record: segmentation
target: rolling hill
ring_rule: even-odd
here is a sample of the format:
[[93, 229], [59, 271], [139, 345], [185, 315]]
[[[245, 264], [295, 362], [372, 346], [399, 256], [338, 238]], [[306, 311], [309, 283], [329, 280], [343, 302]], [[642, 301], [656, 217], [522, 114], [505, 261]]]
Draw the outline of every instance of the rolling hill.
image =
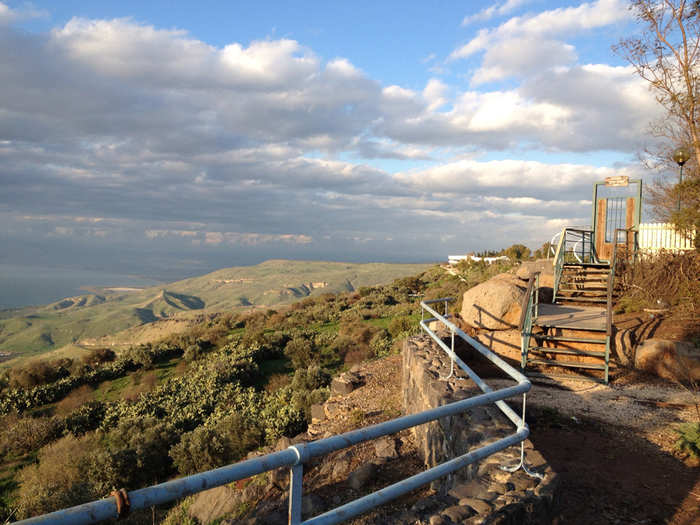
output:
[[66, 298], [48, 305], [4, 311], [0, 312], [0, 351], [9, 352], [18, 357], [28, 357], [73, 344], [119, 344], [121, 340], [131, 341], [136, 330], [143, 335], [145, 325], [164, 320], [187, 320], [198, 314], [259, 307], [269, 307], [288, 304], [308, 296], [349, 291], [360, 287], [386, 283], [396, 278], [415, 274], [426, 269], [430, 265], [420, 264], [351, 263], [310, 261], [269, 260], [254, 266], [225, 268], [205, 275], [155, 287], [124, 292], [112, 289], [102, 289], [98, 293]]

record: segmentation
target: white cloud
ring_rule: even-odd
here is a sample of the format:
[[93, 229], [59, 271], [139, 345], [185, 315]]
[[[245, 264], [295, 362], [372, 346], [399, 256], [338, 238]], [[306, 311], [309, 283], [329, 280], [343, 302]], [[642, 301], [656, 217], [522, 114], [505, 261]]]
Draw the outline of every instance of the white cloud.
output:
[[495, 4], [483, 9], [478, 12], [471, 15], [467, 15], [462, 22], [462, 26], [466, 26], [476, 22], [481, 22], [486, 21], [497, 16], [502, 16], [510, 13], [528, 2], [530, 0], [507, 0], [504, 2]]
[[14, 23], [21, 20], [25, 20], [35, 18], [44, 18], [48, 16], [48, 12], [45, 10], [35, 8], [30, 4], [26, 4], [19, 8], [12, 8], [0, 1], [0, 26]]
[[559, 8], [542, 12], [538, 14], [512, 18], [494, 29], [482, 29], [472, 40], [456, 49], [450, 55], [451, 59], [465, 58], [477, 52], [485, 50], [497, 41], [514, 38], [520, 38], [524, 37], [533, 39], [550, 38], [557, 36], [568, 36], [583, 31], [601, 27], [630, 18], [631, 14], [622, 0], [598, 0], [594, 2], [583, 3], [575, 7]]
[[521, 38], [513, 38], [496, 42], [485, 51], [481, 67], [473, 75], [471, 80], [472, 86], [500, 80], [513, 76], [526, 76], [540, 71], [572, 64], [577, 57], [573, 46], [556, 40], [546, 40], [525, 37]]

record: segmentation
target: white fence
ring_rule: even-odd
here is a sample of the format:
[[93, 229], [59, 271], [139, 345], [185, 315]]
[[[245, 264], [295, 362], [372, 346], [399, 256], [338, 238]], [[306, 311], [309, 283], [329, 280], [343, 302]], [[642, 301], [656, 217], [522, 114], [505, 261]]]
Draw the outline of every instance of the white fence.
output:
[[486, 257], [481, 257], [473, 255], [448, 255], [448, 263], [451, 265], [455, 265], [464, 260], [469, 259], [476, 262], [483, 261], [490, 264], [496, 261], [506, 261], [510, 259], [506, 256]]
[[672, 224], [666, 223], [643, 223], [639, 225], [639, 234], [638, 241], [640, 251], [648, 253], [655, 253], [661, 250], [666, 250], [676, 252], [694, 250], [693, 236], [685, 236], [681, 233], [675, 230]]

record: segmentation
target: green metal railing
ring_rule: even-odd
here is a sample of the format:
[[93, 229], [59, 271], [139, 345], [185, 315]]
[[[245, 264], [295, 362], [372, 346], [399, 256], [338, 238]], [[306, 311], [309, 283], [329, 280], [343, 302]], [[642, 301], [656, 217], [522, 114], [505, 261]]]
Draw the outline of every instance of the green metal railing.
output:
[[569, 228], [567, 227], [562, 230], [553, 262], [554, 270], [553, 301], [555, 303], [565, 264], [596, 264], [600, 262], [595, 249], [594, 231], [589, 229], [577, 228]]
[[527, 363], [527, 357], [530, 340], [532, 333], [532, 326], [538, 315], [539, 293], [539, 271], [530, 276], [525, 296], [524, 295], [521, 305], [521, 317], [519, 327], [521, 334], [521, 368], [525, 370]]

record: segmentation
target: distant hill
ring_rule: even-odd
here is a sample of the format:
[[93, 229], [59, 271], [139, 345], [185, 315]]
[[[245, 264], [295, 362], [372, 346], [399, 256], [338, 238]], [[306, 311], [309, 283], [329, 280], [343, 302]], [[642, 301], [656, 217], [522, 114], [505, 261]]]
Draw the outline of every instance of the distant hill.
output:
[[351, 291], [359, 287], [386, 283], [396, 278], [416, 274], [428, 268], [427, 264], [350, 263], [310, 261], [270, 260], [254, 266], [225, 268], [205, 275], [155, 287], [128, 291], [105, 288], [96, 293], [66, 298], [48, 305], [0, 311], [0, 350], [26, 357], [52, 350], [71, 344], [120, 343], [117, 333], [123, 333], [126, 340], [132, 341], [136, 330], [143, 335], [145, 325], [167, 319], [179, 319], [183, 321], [197, 314], [255, 307], [269, 307], [291, 303], [308, 296]]

